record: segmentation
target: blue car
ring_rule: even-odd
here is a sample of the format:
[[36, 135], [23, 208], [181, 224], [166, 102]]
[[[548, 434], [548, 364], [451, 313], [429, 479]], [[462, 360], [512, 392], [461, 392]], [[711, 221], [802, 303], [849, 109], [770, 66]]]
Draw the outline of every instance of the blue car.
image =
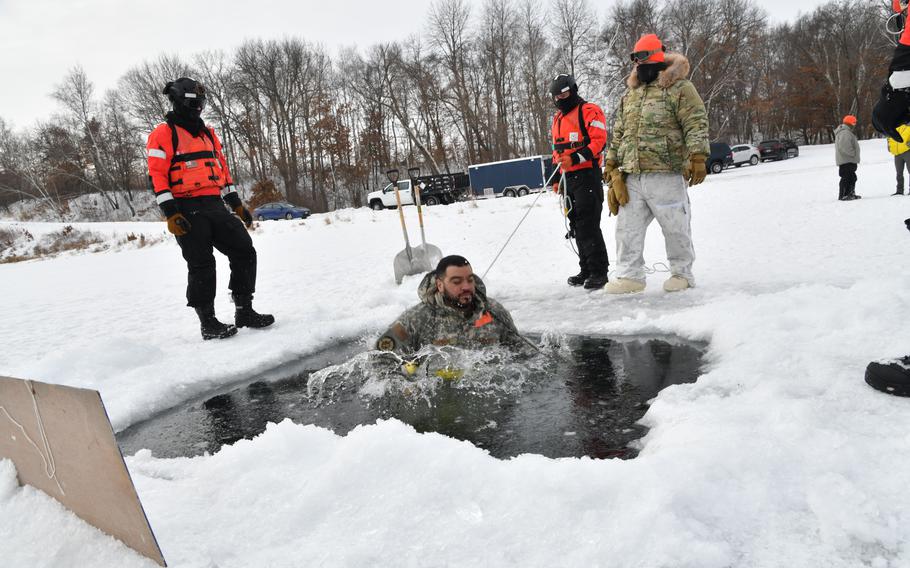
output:
[[272, 202], [260, 206], [254, 209], [254, 217], [260, 221], [269, 220], [300, 218], [305, 220], [311, 213], [308, 208], [296, 206], [286, 202]]

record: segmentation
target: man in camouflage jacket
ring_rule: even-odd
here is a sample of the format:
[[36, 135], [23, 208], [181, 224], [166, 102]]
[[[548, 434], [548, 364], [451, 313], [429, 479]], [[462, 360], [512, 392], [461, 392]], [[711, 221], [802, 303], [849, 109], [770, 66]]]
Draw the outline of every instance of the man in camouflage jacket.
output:
[[442, 258], [434, 271], [426, 274], [418, 288], [419, 304], [405, 311], [377, 341], [377, 349], [396, 352], [402, 355], [413, 354], [426, 345], [478, 348], [500, 345], [520, 349], [527, 347], [528, 343], [519, 334], [508, 311], [499, 303], [487, 297], [485, 287], [479, 276], [474, 274], [470, 265], [464, 257], [453, 255]]
[[655, 217], [663, 232], [672, 276], [663, 284], [667, 292], [684, 290], [695, 285], [692, 269], [695, 256], [691, 235], [691, 215], [687, 186], [700, 184], [706, 176], [705, 162], [709, 154], [708, 123], [704, 104], [688, 77], [689, 63], [682, 54], [664, 53], [664, 47], [655, 34], [646, 34], [637, 42], [632, 55], [634, 67], [627, 83], [629, 88], [621, 101], [614, 123], [612, 140], [605, 165], [604, 179], [609, 183], [608, 204], [612, 213], [618, 215], [616, 230], [618, 261], [605, 291], [613, 294], [639, 292], [645, 288], [643, 249], [647, 227]]

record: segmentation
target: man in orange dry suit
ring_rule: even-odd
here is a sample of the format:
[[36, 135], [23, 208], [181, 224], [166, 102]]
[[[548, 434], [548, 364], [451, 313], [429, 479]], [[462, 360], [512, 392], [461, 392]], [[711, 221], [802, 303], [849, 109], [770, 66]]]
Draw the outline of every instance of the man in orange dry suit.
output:
[[[252, 307], [252, 297], [255, 288], [257, 260], [252, 241], [245, 227], [251, 227], [252, 216], [237, 194], [218, 138], [212, 129], [205, 125], [200, 115], [206, 103], [206, 92], [203, 85], [192, 79], [184, 77], [167, 83], [163, 91], [172, 103], [173, 110], [166, 114], [166, 122], [158, 125], [148, 137], [147, 150], [149, 175], [158, 205], [167, 220], [167, 228], [176, 237], [188, 266], [187, 306], [194, 307], [200, 321], [203, 340], [233, 336], [239, 327], [264, 328], [274, 323], [274, 316], [255, 312]], [[235, 325], [224, 324], [215, 317], [216, 269], [213, 246], [228, 257], [231, 271], [229, 285], [235, 306]], [[225, 203], [230, 206], [236, 216], [226, 210]]]
[[559, 74], [551, 81], [550, 92], [557, 111], [552, 124], [553, 164], [558, 164], [565, 176], [565, 188], [570, 230], [567, 238], [575, 238], [578, 247], [580, 272], [567, 280], [570, 286], [583, 286], [587, 289], [601, 289], [607, 284], [609, 259], [600, 225], [604, 196], [601, 167], [602, 154], [607, 138], [604, 113], [598, 105], [583, 100], [578, 94], [578, 87], [573, 75]]

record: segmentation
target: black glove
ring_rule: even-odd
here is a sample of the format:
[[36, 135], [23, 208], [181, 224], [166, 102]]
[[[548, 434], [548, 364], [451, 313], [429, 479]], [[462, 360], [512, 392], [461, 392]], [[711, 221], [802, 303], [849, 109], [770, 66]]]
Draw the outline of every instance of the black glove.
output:
[[172, 215], [167, 218], [167, 225], [168, 231], [178, 237], [186, 235], [191, 229], [191, 223], [179, 212]]
[[897, 130], [898, 126], [910, 122], [910, 93], [902, 90], [896, 91], [887, 82], [882, 86], [880, 97], [872, 112], [872, 124], [877, 131], [897, 141], [902, 141], [902, 137]]
[[909, 232], [910, 230], [910, 218], [906, 219], [905, 220], [904, 222]]
[[242, 204], [237, 206], [233, 209], [235, 213], [243, 222], [248, 229], [252, 225], [253, 219], [251, 212]]

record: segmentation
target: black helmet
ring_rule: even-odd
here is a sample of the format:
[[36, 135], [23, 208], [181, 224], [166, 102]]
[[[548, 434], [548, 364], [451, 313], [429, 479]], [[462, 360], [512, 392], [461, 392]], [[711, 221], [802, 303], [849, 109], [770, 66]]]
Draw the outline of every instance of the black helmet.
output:
[[179, 111], [182, 107], [197, 112], [201, 112], [205, 106], [206, 102], [206, 89], [202, 84], [193, 79], [185, 77], [181, 77], [174, 81], [169, 82], [164, 86], [163, 94], [166, 94], [173, 105], [175, 111]]
[[552, 81], [550, 87], [550, 94], [554, 97], [564, 92], [569, 91], [577, 94], [578, 88], [574, 76], [570, 74], [558, 74]]

